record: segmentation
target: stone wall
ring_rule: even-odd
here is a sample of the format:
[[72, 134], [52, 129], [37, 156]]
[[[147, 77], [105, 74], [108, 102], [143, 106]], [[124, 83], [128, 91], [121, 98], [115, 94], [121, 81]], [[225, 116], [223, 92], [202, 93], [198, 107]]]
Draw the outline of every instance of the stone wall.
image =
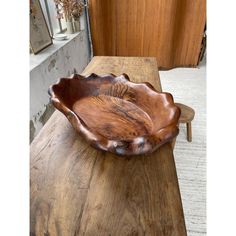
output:
[[89, 62], [90, 60], [90, 48], [87, 33], [84, 29], [81, 32], [71, 36], [70, 39], [61, 46], [60, 42], [55, 42], [55, 44], [38, 55], [32, 55], [31, 58], [30, 82], [30, 142], [35, 137], [51, 115], [53, 113], [54, 109], [49, 102], [48, 88], [52, 84], [56, 82], [58, 78], [70, 76], [73, 72], [81, 73]]

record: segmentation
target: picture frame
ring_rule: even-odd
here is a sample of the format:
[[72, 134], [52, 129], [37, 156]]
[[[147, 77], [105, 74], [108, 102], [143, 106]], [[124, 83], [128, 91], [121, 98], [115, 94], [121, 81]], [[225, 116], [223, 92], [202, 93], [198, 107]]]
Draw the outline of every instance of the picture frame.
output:
[[52, 38], [49, 31], [42, 9], [41, 5], [39, 0], [30, 0], [30, 47], [33, 53], [36, 54], [38, 53], [47, 47], [53, 44]]

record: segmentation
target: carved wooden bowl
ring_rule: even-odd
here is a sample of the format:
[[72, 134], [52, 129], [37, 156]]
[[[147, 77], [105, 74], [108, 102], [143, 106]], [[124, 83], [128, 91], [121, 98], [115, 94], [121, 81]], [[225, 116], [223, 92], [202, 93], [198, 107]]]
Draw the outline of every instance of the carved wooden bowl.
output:
[[178, 121], [180, 114], [180, 110], [174, 103], [172, 95], [168, 93], [158, 93], [150, 83], [134, 83], [130, 81], [128, 76], [125, 73], [118, 77], [112, 74], [101, 76], [93, 74], [87, 77], [76, 74], [71, 78], [63, 78], [49, 88], [49, 92], [53, 105], [65, 115], [76, 130], [90, 142], [93, 147], [121, 155], [134, 155], [151, 153], [163, 144], [174, 138], [178, 133]]

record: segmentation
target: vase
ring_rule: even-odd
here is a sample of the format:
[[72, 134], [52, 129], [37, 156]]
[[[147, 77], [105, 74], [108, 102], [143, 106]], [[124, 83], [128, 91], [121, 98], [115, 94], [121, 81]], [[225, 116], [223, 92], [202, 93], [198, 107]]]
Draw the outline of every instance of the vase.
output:
[[72, 21], [66, 21], [66, 23], [67, 31], [65, 31], [69, 34], [73, 34], [74, 32], [73, 25]]
[[73, 23], [74, 28], [74, 32], [79, 32], [81, 30], [80, 23], [80, 19], [76, 20], [74, 20]]

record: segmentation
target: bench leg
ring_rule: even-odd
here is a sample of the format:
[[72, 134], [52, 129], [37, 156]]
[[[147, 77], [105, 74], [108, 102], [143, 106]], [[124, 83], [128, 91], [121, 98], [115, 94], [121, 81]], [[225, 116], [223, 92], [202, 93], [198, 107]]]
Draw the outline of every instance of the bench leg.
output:
[[187, 138], [188, 142], [191, 142], [192, 140], [192, 131], [191, 122], [187, 122], [186, 124], [187, 128]]

